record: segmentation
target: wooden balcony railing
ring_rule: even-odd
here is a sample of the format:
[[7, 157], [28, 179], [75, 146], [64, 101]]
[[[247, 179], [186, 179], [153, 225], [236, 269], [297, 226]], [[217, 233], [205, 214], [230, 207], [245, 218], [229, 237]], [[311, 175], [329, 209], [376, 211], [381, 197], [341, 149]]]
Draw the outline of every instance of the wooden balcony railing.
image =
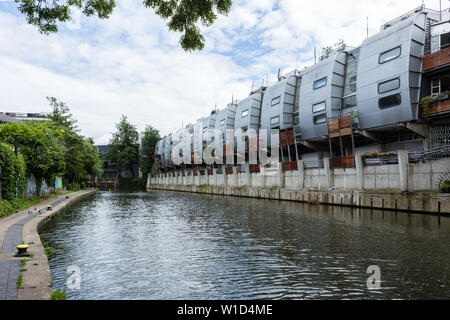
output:
[[351, 116], [345, 116], [343, 117], [329, 120], [328, 125], [329, 137], [332, 138], [349, 135], [351, 134], [352, 127], [352, 123]]
[[286, 171], [293, 171], [298, 170], [298, 165], [297, 161], [291, 161], [289, 162], [284, 162], [283, 165], [283, 170]]
[[282, 146], [286, 146], [295, 144], [295, 136], [293, 127], [288, 129], [280, 130], [280, 145]]
[[424, 115], [427, 116], [434, 115], [443, 112], [450, 111], [450, 99], [448, 98], [445, 100], [438, 101], [429, 105], [427, 110], [424, 110]]
[[443, 66], [450, 63], [450, 47], [441, 50], [424, 56], [423, 59], [423, 71], [427, 71], [435, 68]]
[[353, 155], [349, 156], [339, 157], [332, 158], [332, 164], [333, 168], [354, 168], [355, 166], [355, 160]]
[[259, 173], [260, 171], [260, 166], [257, 164], [251, 164], [250, 163], [249, 168], [250, 173]]
[[226, 167], [225, 169], [225, 173], [228, 174], [233, 174], [233, 167]]

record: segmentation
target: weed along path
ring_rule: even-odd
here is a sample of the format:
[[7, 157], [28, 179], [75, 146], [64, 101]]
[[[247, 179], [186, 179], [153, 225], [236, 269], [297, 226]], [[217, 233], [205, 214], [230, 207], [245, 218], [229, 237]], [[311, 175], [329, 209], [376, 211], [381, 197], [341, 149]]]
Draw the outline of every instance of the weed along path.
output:
[[[86, 190], [54, 198], [47, 199], [42, 202], [32, 207], [0, 220], [0, 300], [30, 300], [49, 299], [52, 293], [50, 270], [46, 253], [50, 249], [44, 248], [38, 233], [38, 229], [41, 224], [49, 219], [62, 209], [73, 202], [90, 195], [98, 190]], [[27, 250], [29, 257], [14, 257], [17, 251], [16, 245], [24, 244], [28, 246]], [[52, 210], [47, 210], [50, 205]]]

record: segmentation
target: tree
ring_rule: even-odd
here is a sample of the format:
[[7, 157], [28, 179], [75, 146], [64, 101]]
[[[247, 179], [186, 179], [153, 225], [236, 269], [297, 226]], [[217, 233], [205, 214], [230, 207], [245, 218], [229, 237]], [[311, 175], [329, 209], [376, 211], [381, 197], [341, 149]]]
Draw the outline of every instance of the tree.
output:
[[48, 100], [52, 108], [52, 112], [47, 117], [55, 124], [57, 128], [60, 128], [66, 131], [78, 132], [79, 130], [76, 124], [77, 120], [73, 119], [73, 117], [67, 104], [61, 101], [54, 97], [47, 97], [47, 101]]
[[[144, 7], [153, 9], [155, 13], [164, 19], [169, 20], [168, 25], [170, 30], [183, 33], [180, 39], [180, 44], [184, 50], [200, 50], [204, 48], [205, 40], [198, 27], [199, 20], [204, 26], [210, 26], [217, 18], [217, 14], [228, 15], [232, 4], [232, 0], [143, 0]], [[58, 32], [57, 21], [64, 22], [72, 19], [70, 7], [73, 6], [79, 8], [85, 16], [97, 15], [100, 19], [107, 19], [111, 14], [115, 6], [115, 0], [55, 0], [51, 1], [35, 0], [15, 0], [19, 5], [18, 10], [25, 15], [28, 23], [37, 26], [40, 32], [44, 34]]]
[[64, 148], [65, 169], [64, 174], [64, 180], [69, 181], [73, 184], [82, 182], [82, 180], [97, 176], [102, 172], [102, 162], [94, 145], [94, 141], [90, 138], [86, 138], [78, 134], [79, 130], [67, 104], [53, 97], [47, 97], [53, 110], [48, 116], [54, 129], [61, 131], [60, 141]]
[[13, 146], [2, 142], [0, 142], [0, 169], [1, 195], [0, 199], [12, 200], [18, 196], [22, 196], [24, 191], [26, 187], [26, 165], [23, 157], [19, 152], [16, 157]]
[[147, 125], [144, 131], [141, 143], [141, 147], [140, 156], [141, 160], [140, 165], [142, 174], [145, 178], [151, 170], [153, 166], [153, 156], [157, 142], [160, 140], [160, 135], [158, 130], [149, 125]]
[[120, 169], [125, 168], [129, 169], [132, 175], [132, 179], [136, 177], [136, 173], [134, 171], [134, 165], [138, 164], [139, 146], [139, 135], [135, 126], [129, 123], [126, 116], [122, 115], [120, 122], [116, 126], [117, 132], [113, 133], [112, 137], [109, 142], [110, 151], [108, 151], [107, 158], [118, 165]]
[[25, 160], [27, 170], [27, 174], [31, 174], [35, 177], [36, 183], [36, 195], [39, 196], [43, 180], [45, 179], [48, 183], [52, 183], [52, 178], [59, 174], [63, 173], [65, 168], [64, 154], [64, 150], [60, 143], [61, 132], [60, 132], [47, 122], [39, 122], [31, 121], [25, 123], [21, 122], [13, 123], [8, 123], [0, 126], [0, 139], [11, 145], [14, 145], [15, 136], [18, 135], [18, 142], [21, 153]]

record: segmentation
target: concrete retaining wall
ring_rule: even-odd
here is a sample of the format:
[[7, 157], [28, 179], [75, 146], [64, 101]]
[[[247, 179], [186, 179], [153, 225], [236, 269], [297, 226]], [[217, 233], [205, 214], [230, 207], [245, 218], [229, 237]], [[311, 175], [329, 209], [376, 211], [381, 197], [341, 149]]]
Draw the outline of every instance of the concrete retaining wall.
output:
[[328, 158], [324, 158], [324, 168], [304, 169], [303, 161], [298, 161], [299, 170], [291, 171], [277, 171], [273, 174], [267, 175], [260, 173], [249, 173], [248, 165], [245, 172], [237, 172], [234, 166], [232, 174], [217, 174], [217, 169], [213, 170], [213, 175], [203, 175], [193, 176], [192, 170], [185, 170], [191, 173], [182, 179], [176, 179], [181, 172], [174, 172], [148, 177], [147, 188], [239, 196], [325, 203], [328, 204], [349, 205], [397, 210], [420, 211], [440, 213], [450, 213], [450, 195], [439, 193], [439, 181], [445, 171], [450, 169], [450, 159], [443, 159], [421, 164], [409, 164], [407, 160], [407, 152], [399, 151], [399, 163], [392, 165], [368, 166], [364, 167], [360, 156], [356, 156], [356, 168], [336, 169], [330, 169], [330, 163]]

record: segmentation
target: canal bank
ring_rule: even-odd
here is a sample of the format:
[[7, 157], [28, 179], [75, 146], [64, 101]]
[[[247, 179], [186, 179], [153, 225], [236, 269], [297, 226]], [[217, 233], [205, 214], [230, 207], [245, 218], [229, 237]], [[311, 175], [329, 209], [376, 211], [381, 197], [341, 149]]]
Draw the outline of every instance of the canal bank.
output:
[[352, 190], [302, 190], [284, 189], [275, 187], [269, 188], [262, 188], [241, 186], [239, 187], [231, 187], [204, 185], [197, 186], [193, 185], [184, 186], [176, 185], [150, 184], [147, 187], [148, 190], [160, 190], [186, 192], [230, 196], [292, 201], [320, 204], [346, 206], [378, 209], [400, 211], [417, 212], [439, 214], [450, 216], [450, 196], [445, 194], [441, 194], [434, 192], [404, 192], [389, 190], [364, 191]]
[[[450, 218], [427, 214], [406, 213], [303, 203], [292, 201], [276, 201], [256, 198], [228, 197], [197, 193], [162, 191], [140, 192], [100, 192], [67, 208], [39, 230], [40, 234], [54, 250], [49, 260], [53, 289], [66, 290], [67, 300], [118, 300], [149, 299], [153, 300], [296, 299], [448, 299], [450, 255], [448, 244], [450, 240]], [[381, 290], [370, 290], [367, 286], [367, 268], [374, 265], [381, 267]], [[67, 272], [70, 265], [79, 268], [80, 288], [75, 288], [66, 285], [72, 274]]]
[[189, 192], [280, 200], [284, 200], [336, 205], [404, 211], [425, 212], [446, 215], [450, 214], [450, 194], [440, 192], [440, 186], [447, 176], [450, 165], [450, 159], [446, 158], [434, 160], [423, 163], [409, 163], [407, 151], [398, 151], [397, 164], [388, 164], [369, 166], [364, 166], [361, 155], [355, 157], [356, 168], [332, 168], [330, 159], [324, 158], [321, 168], [308, 168], [303, 160], [297, 161], [296, 170], [286, 170], [282, 167], [267, 170], [263, 168], [258, 172], [253, 172], [248, 164], [241, 166], [229, 166], [224, 169], [213, 168], [205, 170], [201, 168], [185, 169], [177, 169], [170, 172], [149, 175], [147, 181], [147, 189], [154, 189]]
[[[3, 299], [32, 300], [36, 300], [49, 299], [52, 292], [50, 270], [47, 257], [38, 232], [39, 228], [54, 216], [62, 209], [75, 202], [96, 192], [98, 190], [86, 190], [67, 195], [56, 199], [49, 199], [29, 209], [23, 211], [15, 215], [7, 217], [1, 221], [0, 242], [2, 249], [0, 260], [3, 269], [1, 283]], [[29, 246], [28, 251], [31, 256], [27, 258], [13, 257], [16, 251], [15, 246], [23, 242]], [[48, 206], [51, 206], [51, 210], [47, 210]]]

